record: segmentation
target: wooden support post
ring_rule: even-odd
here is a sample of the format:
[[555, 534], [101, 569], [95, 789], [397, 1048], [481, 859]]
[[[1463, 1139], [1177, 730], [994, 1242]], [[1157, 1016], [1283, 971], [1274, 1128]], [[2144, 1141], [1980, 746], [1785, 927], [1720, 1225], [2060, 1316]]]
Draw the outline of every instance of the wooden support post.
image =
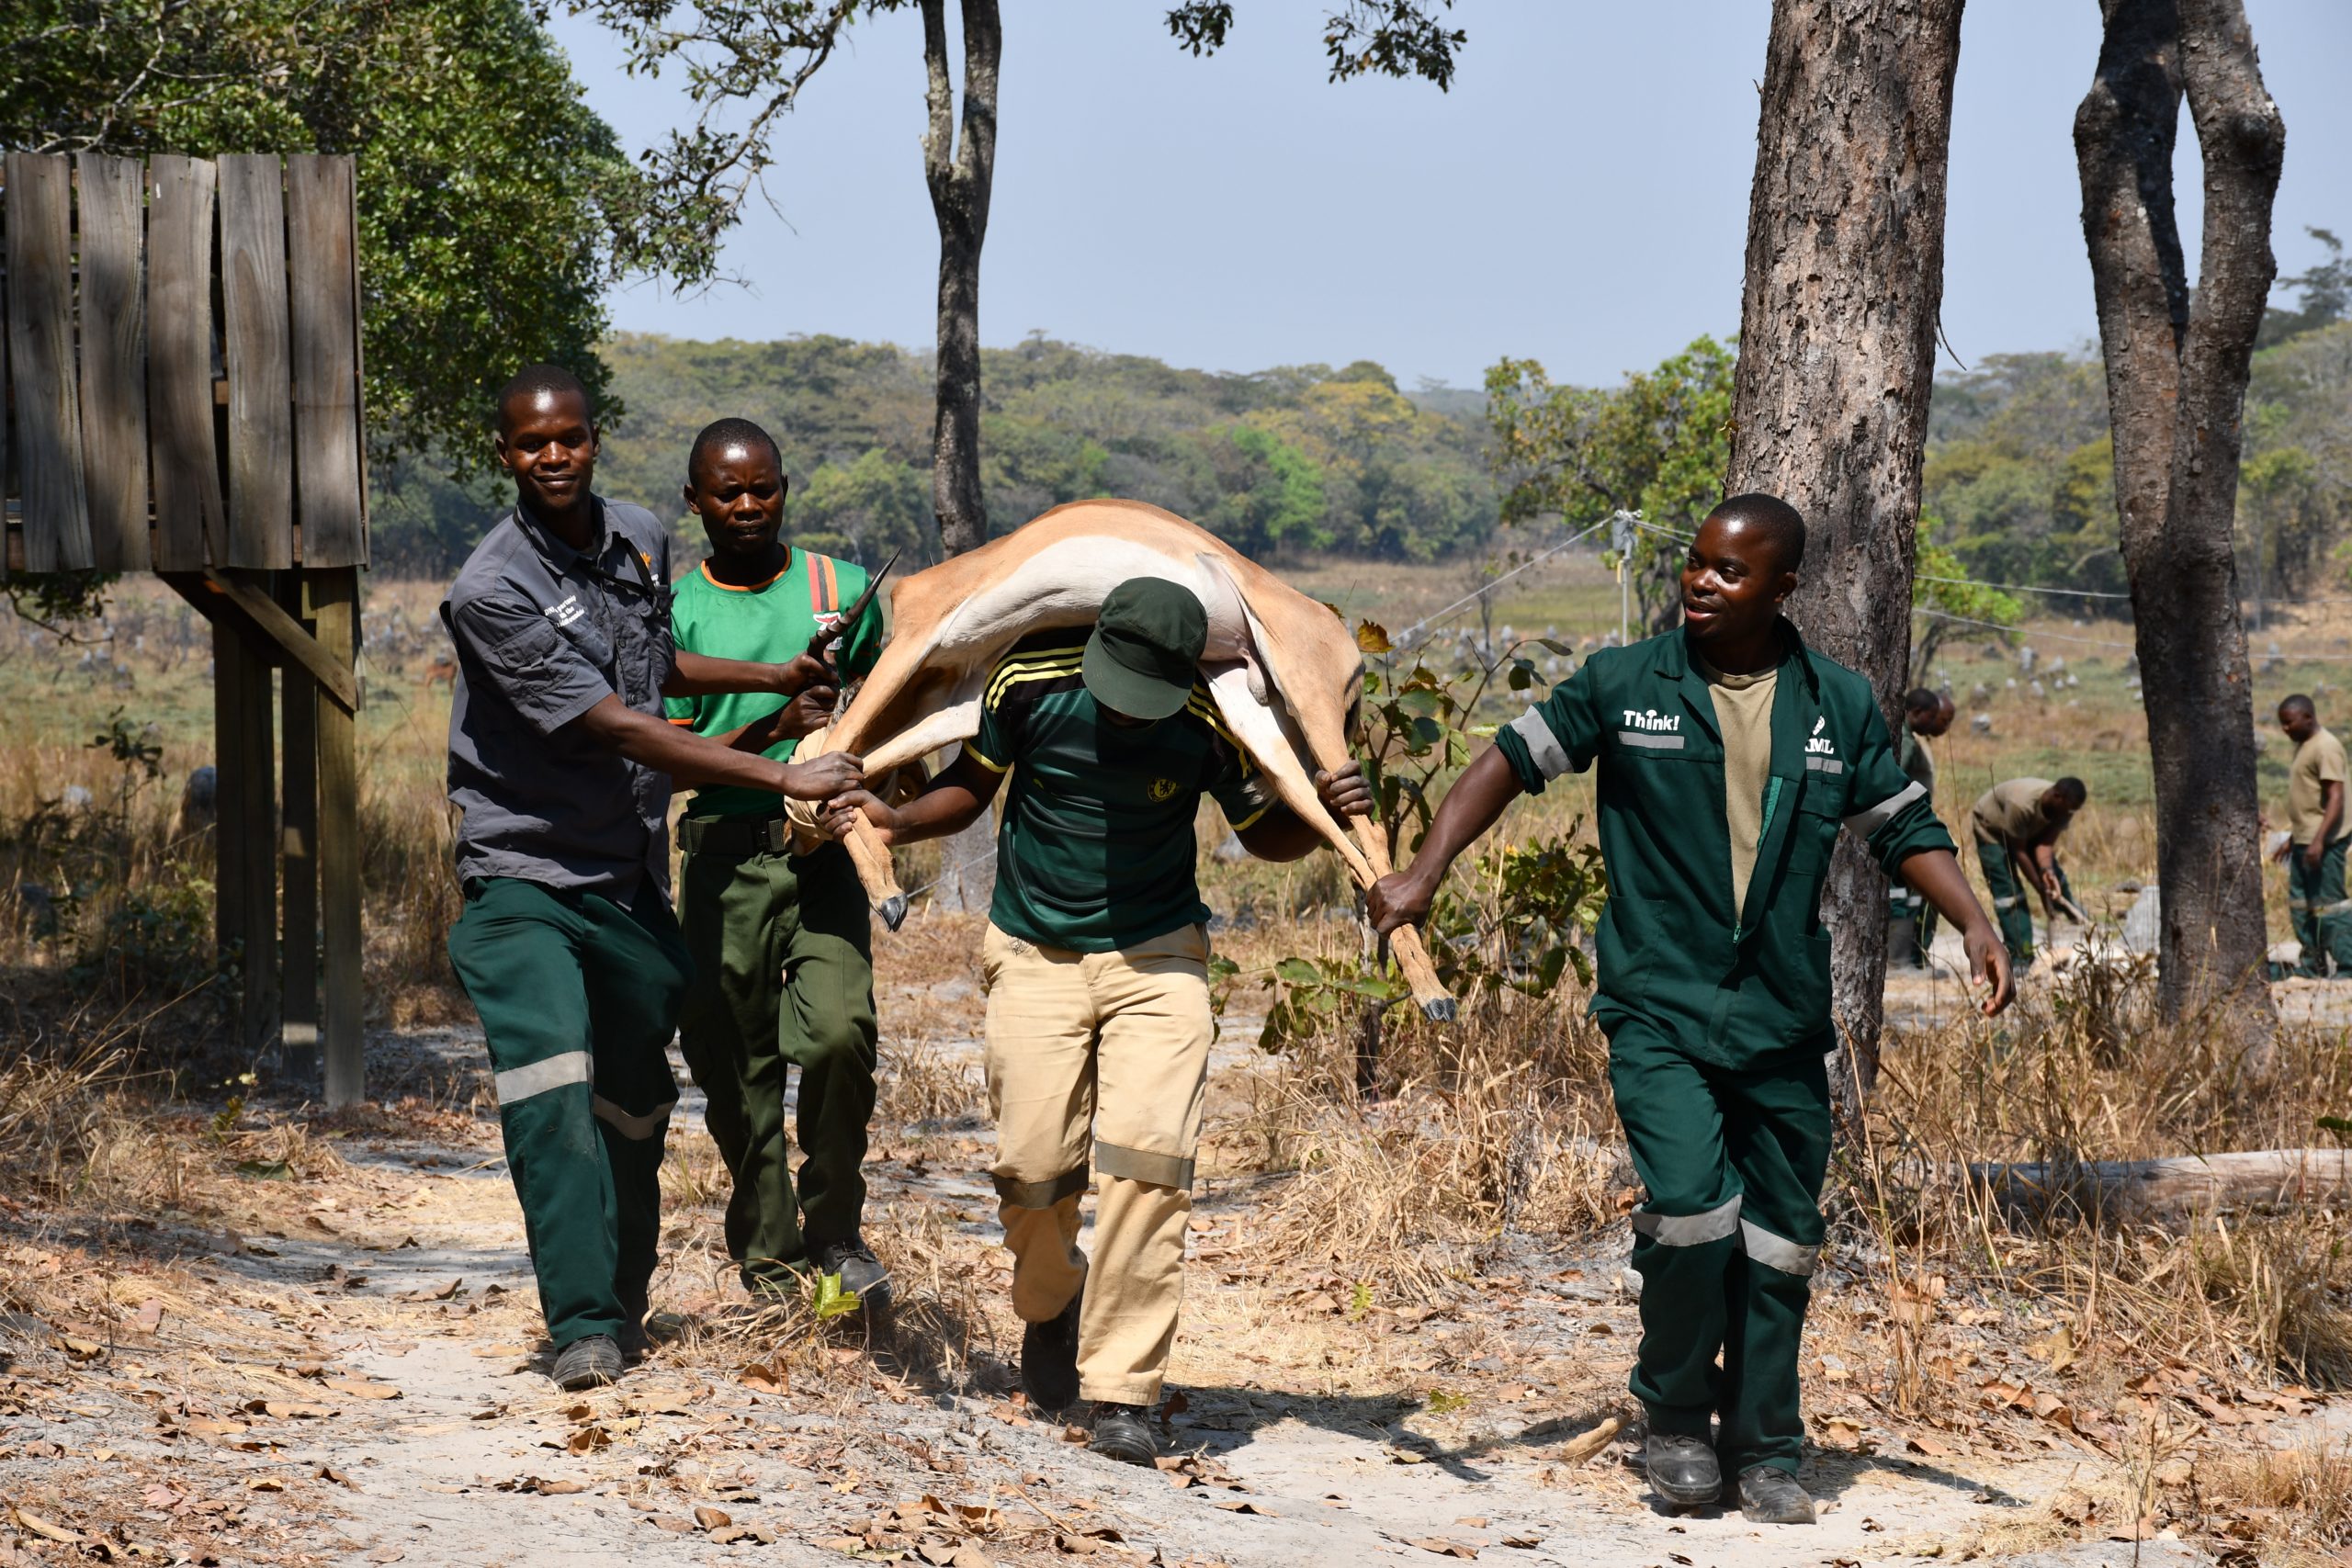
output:
[[[283, 746], [282, 818], [283, 996], [280, 1067], [286, 1077], [307, 1084], [319, 1071], [318, 901], [319, 882], [317, 860], [318, 716], [323, 703], [316, 682], [291, 659], [285, 668], [281, 716]], [[279, 603], [310, 632], [307, 585], [300, 573], [279, 573]]]
[[222, 962], [244, 962], [239, 949], [245, 934], [244, 884], [240, 870], [248, 857], [242, 837], [246, 818], [242, 803], [248, 784], [239, 761], [245, 683], [239, 678], [243, 652], [238, 632], [222, 617], [209, 618], [213, 656], [215, 821], [213, 828], [216, 949]]
[[[361, 880], [356, 714], [331, 701], [315, 704], [318, 750], [318, 863], [324, 919], [324, 1094], [330, 1109], [359, 1102], [365, 1096], [361, 933]], [[338, 567], [306, 571], [307, 593], [316, 625], [316, 637], [331, 656], [347, 669], [355, 666], [359, 633], [356, 568]]]
[[257, 1055], [275, 1040], [279, 1021], [277, 799], [275, 755], [273, 671], [264, 653], [240, 636], [241, 678], [244, 688], [241, 716], [240, 766], [248, 783], [241, 800], [243, 820], [242, 836], [246, 851], [241, 868], [244, 920], [242, 1036], [247, 1051]]

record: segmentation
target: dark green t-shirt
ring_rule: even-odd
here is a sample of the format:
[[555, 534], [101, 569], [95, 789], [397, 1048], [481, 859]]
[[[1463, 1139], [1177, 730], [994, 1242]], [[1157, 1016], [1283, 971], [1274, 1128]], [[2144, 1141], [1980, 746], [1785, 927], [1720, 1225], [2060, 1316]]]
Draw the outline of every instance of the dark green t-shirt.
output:
[[[743, 589], [718, 582], [701, 566], [677, 581], [671, 611], [677, 648], [708, 657], [764, 662], [786, 662], [805, 651], [820, 628], [837, 629], [841, 613], [867, 586], [865, 570], [809, 551], [792, 549], [784, 570], [765, 583]], [[770, 694], [730, 694], [665, 700], [670, 721], [706, 736], [728, 734], [784, 706], [785, 700]], [[878, 596], [842, 636], [833, 664], [845, 679], [855, 679], [873, 666], [883, 637], [883, 616]], [[700, 788], [690, 802], [695, 815], [772, 815], [782, 807], [775, 794], [736, 786]], [[797, 739], [785, 739], [763, 753], [775, 761], [789, 760]]]
[[1194, 821], [1201, 795], [1212, 794], [1237, 830], [1262, 817], [1273, 796], [1261, 775], [1225, 726], [1206, 687], [1197, 682], [1184, 710], [1152, 725], [1129, 728], [1104, 718], [1080, 676], [1083, 634], [1065, 628], [1027, 638], [996, 667], [986, 689], [979, 728], [966, 752], [992, 772], [1012, 771], [999, 839], [998, 875], [990, 919], [1001, 931], [1041, 945], [1096, 953], [1128, 947], [1209, 918], [1197, 888]]

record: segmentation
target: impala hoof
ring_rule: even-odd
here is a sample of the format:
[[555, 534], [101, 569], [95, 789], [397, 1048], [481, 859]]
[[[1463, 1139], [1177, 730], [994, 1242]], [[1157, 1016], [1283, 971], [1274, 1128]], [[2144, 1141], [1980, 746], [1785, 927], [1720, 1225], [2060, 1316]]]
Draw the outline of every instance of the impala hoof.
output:
[[1424, 1000], [1420, 1005], [1425, 1019], [1433, 1022], [1453, 1022], [1456, 1016], [1456, 1003], [1453, 998], [1442, 997], [1434, 999]]
[[887, 898], [879, 907], [880, 916], [888, 930], [894, 932], [900, 928], [908, 913], [908, 900], [904, 895], [899, 894]]

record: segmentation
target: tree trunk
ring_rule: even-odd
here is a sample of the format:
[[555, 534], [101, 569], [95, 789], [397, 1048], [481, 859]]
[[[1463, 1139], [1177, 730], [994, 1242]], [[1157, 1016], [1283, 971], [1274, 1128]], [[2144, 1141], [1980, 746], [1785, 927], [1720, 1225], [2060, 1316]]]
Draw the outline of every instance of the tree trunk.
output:
[[926, 175], [941, 240], [937, 300], [936, 399], [933, 477], [934, 506], [944, 554], [953, 555], [985, 543], [987, 529], [979, 468], [981, 380], [978, 324], [979, 265], [991, 194], [1001, 31], [997, 0], [961, 0], [966, 60], [961, 137], [959, 144], [942, 0], [923, 0], [929, 120], [923, 144]]
[[[1943, 270], [1947, 158], [1962, 0], [1776, 0], [1768, 50], [1748, 230], [1728, 491], [1771, 492], [1796, 506], [1808, 521], [1807, 558], [1790, 612], [1812, 645], [1870, 678], [1891, 727], [1897, 722], [1907, 674], [1913, 557]], [[1833, 1009], [1839, 1045], [1835, 1081], [1843, 1111], [1857, 1108], [1876, 1078], [1885, 963], [1886, 880], [1860, 847], [1841, 840], [1824, 895], [1823, 919], [1833, 933]]]
[[[2276, 1017], [2263, 977], [2267, 945], [2258, 852], [2256, 755], [2245, 633], [2240, 616], [2233, 532], [2249, 359], [2276, 269], [2267, 234], [2283, 152], [2284, 124], [2264, 87], [2240, 0], [2102, 0], [2106, 27], [2094, 85], [2077, 112], [2075, 133], [2112, 420], [2121, 548], [2130, 576], [2154, 771], [2163, 916], [2159, 942], [2161, 1009], [2168, 1020], [2203, 1014], [2233, 1035], [2250, 1069], [2267, 1071]], [[2207, 176], [2199, 288], [2191, 299], [2171, 191], [2173, 151], [2184, 92], [2197, 127]]]
[[[980, 471], [981, 373], [978, 325], [979, 267], [992, 186], [1001, 30], [998, 0], [960, 0], [965, 48], [964, 102], [959, 146], [943, 0], [922, 0], [927, 83], [928, 125], [922, 147], [940, 240], [936, 339], [936, 384], [933, 479], [934, 509], [944, 555], [975, 548], [988, 538]], [[985, 914], [991, 903], [995, 877], [993, 814], [985, 813], [971, 827], [942, 842], [944, 872], [934, 887], [933, 907]]]

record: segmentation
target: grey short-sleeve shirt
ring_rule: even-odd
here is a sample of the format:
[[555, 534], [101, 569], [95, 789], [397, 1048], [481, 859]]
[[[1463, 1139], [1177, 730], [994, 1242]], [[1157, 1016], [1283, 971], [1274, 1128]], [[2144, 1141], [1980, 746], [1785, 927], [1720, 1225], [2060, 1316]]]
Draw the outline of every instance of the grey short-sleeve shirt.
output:
[[463, 814], [455, 846], [459, 878], [513, 877], [553, 887], [597, 892], [627, 904], [647, 876], [667, 889], [669, 780], [565, 728], [608, 694], [657, 718], [662, 712], [662, 687], [675, 664], [670, 618], [670, 540], [659, 519], [643, 508], [595, 499], [602, 533], [589, 552], [574, 551], [519, 509], [498, 521], [461, 569], [441, 609], [458, 662], [449, 735], [448, 795]]

